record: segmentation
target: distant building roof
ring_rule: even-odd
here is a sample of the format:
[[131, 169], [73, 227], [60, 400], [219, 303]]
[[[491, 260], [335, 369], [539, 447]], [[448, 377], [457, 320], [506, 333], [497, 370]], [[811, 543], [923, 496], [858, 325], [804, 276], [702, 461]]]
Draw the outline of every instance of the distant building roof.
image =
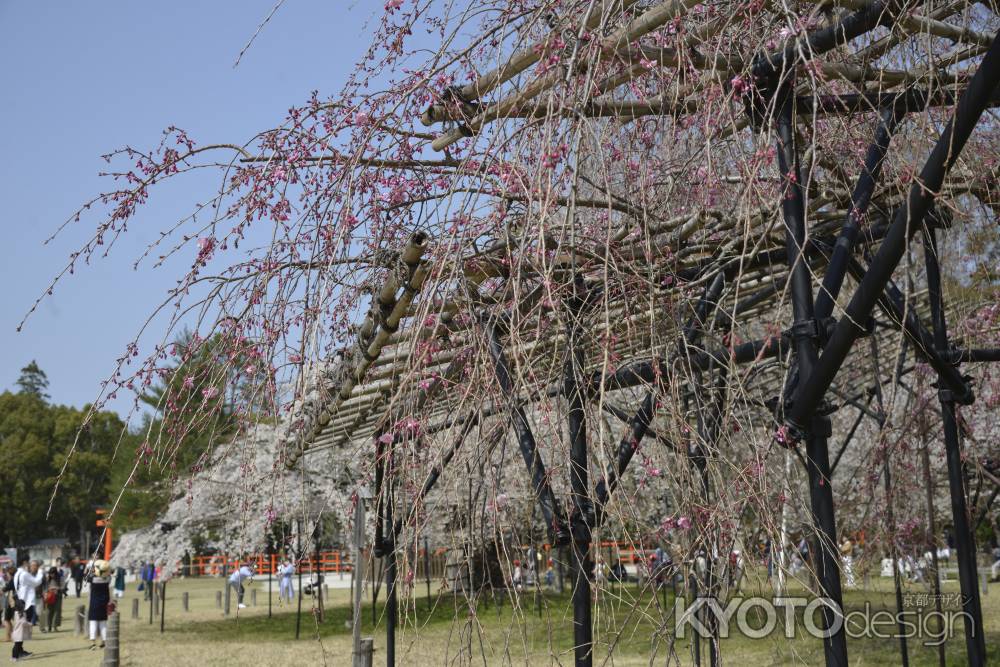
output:
[[53, 538], [47, 538], [20, 545], [21, 548], [42, 547], [47, 547], [62, 546], [70, 543], [67, 537], [55, 537]]

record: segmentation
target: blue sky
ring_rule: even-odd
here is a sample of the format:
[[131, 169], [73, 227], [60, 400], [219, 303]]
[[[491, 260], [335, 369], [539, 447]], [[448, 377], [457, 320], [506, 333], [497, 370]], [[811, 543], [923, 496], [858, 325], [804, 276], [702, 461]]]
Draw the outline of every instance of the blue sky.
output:
[[[187, 181], [155, 196], [110, 258], [82, 268], [41, 305], [20, 334], [15, 331], [17, 323], [70, 255], [89, 236], [92, 226], [82, 222], [45, 247], [42, 242], [83, 202], [109, 185], [96, 176], [106, 165], [99, 156], [125, 144], [149, 148], [169, 124], [184, 128], [198, 143], [243, 142], [258, 131], [280, 124], [289, 106], [304, 103], [313, 89], [325, 96], [336, 92], [368, 45], [364, 25], [382, 12], [382, 1], [287, 0], [263, 30], [237, 68], [232, 67], [238, 55], [277, 0], [43, 2], [32, 0], [0, 0], [0, 203], [0, 241], [4, 250], [0, 264], [0, 390], [13, 387], [20, 368], [35, 358], [48, 375], [54, 402], [78, 405], [91, 401], [122, 351], [177, 276], [177, 270], [132, 270], [132, 264], [158, 230], [175, 221], [203, 196], [207, 184]], [[131, 405], [131, 397], [120, 396], [109, 406], [124, 414]]]

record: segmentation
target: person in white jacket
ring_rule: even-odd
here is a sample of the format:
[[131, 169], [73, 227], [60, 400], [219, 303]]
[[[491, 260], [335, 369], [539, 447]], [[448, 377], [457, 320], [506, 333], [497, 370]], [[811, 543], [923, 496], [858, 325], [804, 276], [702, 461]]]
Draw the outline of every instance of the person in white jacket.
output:
[[42, 583], [44, 579], [44, 574], [40, 569], [39, 562], [24, 559], [14, 576], [13, 584], [17, 599], [13, 621], [14, 625], [12, 635], [14, 643], [12, 654], [12, 661], [16, 661], [33, 655], [24, 649], [24, 642], [31, 638], [31, 630], [33, 625], [37, 623], [36, 598], [36, 590]]
[[43, 583], [44, 575], [40, 568], [39, 561], [29, 561], [24, 559], [14, 577], [14, 584], [16, 595], [23, 603], [28, 621], [33, 625], [37, 623], [36, 598], [36, 592], [39, 586]]
[[238, 596], [238, 608], [242, 609], [246, 608], [244, 601], [245, 586], [243, 582], [252, 580], [253, 572], [250, 566], [245, 564], [241, 566], [229, 576], [229, 585], [233, 587], [236, 591]]

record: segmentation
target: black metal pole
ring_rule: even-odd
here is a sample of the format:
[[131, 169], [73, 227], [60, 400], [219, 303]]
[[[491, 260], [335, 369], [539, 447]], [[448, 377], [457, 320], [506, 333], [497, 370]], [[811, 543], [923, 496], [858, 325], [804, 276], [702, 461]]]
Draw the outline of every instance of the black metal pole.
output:
[[574, 627], [575, 667], [591, 667], [593, 658], [592, 647], [592, 626], [591, 587], [592, 565], [590, 556], [591, 528], [594, 522], [594, 508], [589, 495], [587, 438], [584, 396], [580, 381], [584, 367], [583, 348], [580, 331], [579, 317], [583, 300], [582, 286], [578, 280], [573, 282], [574, 294], [570, 301], [567, 357], [565, 365], [565, 381], [564, 390], [568, 405], [568, 424], [570, 447], [570, 471], [573, 508], [571, 523], [574, 586], [572, 592]]
[[833, 24], [809, 33], [801, 38], [787, 41], [781, 50], [756, 56], [752, 71], [755, 78], [759, 80], [772, 80], [777, 76], [793, 70], [795, 65], [803, 55], [807, 58], [815, 57], [870, 31], [881, 24], [892, 23], [894, 0], [877, 0], [850, 14]]
[[[411, 503], [405, 519], [405, 525], [410, 525], [423, 501], [434, 488], [444, 469], [451, 461], [466, 437], [479, 422], [481, 418], [480, 414], [465, 421], [458, 436], [442, 458], [441, 462], [432, 467], [421, 488]], [[392, 534], [393, 540], [400, 535], [404, 523], [404, 519], [396, 519], [393, 527]]]
[[984, 110], [990, 97], [1000, 81], [1000, 40], [995, 38], [967, 88], [961, 95], [953, 116], [909, 191], [906, 204], [899, 209], [869, 268], [825, 346], [814, 370], [803, 375], [795, 403], [785, 422], [794, 430], [802, 430], [819, 405], [859, 334], [859, 324], [866, 321], [902, 257], [908, 241], [920, 226], [943, 182], [945, 176], [958, 157]]
[[653, 390], [647, 392], [639, 409], [636, 413], [628, 422], [628, 426], [617, 448], [615, 460], [609, 464], [604, 476], [597, 484], [595, 490], [595, 525], [603, 523], [604, 508], [621, 479], [641, 441], [648, 431], [653, 418], [655, 397]]
[[[726, 383], [728, 367], [722, 367], [717, 372], [715, 399], [707, 410], [702, 404], [697, 406], [697, 428], [700, 440], [695, 444], [688, 444], [689, 459], [698, 471], [702, 487], [702, 501], [705, 507], [710, 506], [711, 490], [708, 468], [708, 457], [718, 438], [722, 421], [721, 415], [726, 401]], [[683, 339], [685, 346], [693, 344], [700, 338], [709, 309], [718, 299], [723, 288], [724, 276], [719, 273], [708, 288], [697, 306], [694, 319], [685, 329]], [[716, 553], [715, 534], [709, 537], [703, 523], [698, 521], [698, 529], [701, 537], [699, 541], [705, 544], [705, 596], [716, 598], [716, 584], [714, 570], [714, 560]], [[710, 666], [716, 667], [720, 659], [719, 629], [717, 619], [705, 610], [702, 616], [710, 632], [708, 645]], [[701, 383], [701, 371], [695, 371], [693, 375], [694, 384], [692, 391], [696, 403], [700, 403], [699, 390]]]
[[[386, 667], [394, 667], [396, 655], [395, 648], [395, 639], [398, 610], [397, 587], [396, 589], [397, 571], [396, 546], [394, 537], [390, 535], [387, 541], [385, 577], [387, 589], [386, 608]], [[387, 526], [392, 526], [393, 506], [391, 494], [387, 496], [385, 507], [385, 520]], [[391, 484], [388, 484], [387, 493], [391, 492]]]
[[977, 349], [946, 350], [937, 352], [954, 363], [963, 362], [996, 362], [1000, 361], [1000, 348], [975, 348]]
[[[785, 226], [793, 315], [792, 336], [798, 368], [798, 385], [795, 389], [796, 397], [804, 388], [802, 382], [813, 373], [817, 358], [818, 326], [814, 315], [812, 287], [809, 268], [801, 254], [806, 238], [805, 204], [794, 133], [794, 99], [789, 88], [781, 90], [780, 106], [777, 121], [777, 157], [782, 180], [782, 209]], [[836, 625], [840, 628], [823, 641], [827, 667], [847, 667], [846, 632], [836, 617], [843, 609], [833, 496], [829, 468], [828, 438], [830, 430], [829, 419], [824, 417], [812, 420], [806, 429], [806, 457], [813, 519], [820, 533], [818, 578], [822, 593], [836, 608], [823, 605], [823, 628], [830, 629]]]
[[[708, 460], [710, 449], [718, 440], [722, 419], [721, 415], [726, 401], [726, 369], [719, 369], [716, 384], [716, 393], [715, 400], [710, 408], [697, 404], [698, 394], [697, 385], [694, 392], [697, 408], [697, 428], [700, 442], [688, 444], [688, 456], [699, 474], [702, 489], [702, 501], [705, 507], [709, 507], [711, 502], [711, 487], [708, 470]], [[705, 555], [706, 569], [704, 576], [704, 597], [716, 598], [716, 580], [714, 572], [714, 560], [717, 551], [714, 536], [708, 537], [705, 526], [699, 522], [700, 540], [705, 546]], [[703, 609], [703, 620], [710, 634], [708, 645], [709, 653], [709, 664], [713, 667], [718, 665], [721, 658], [718, 619]], [[695, 373], [695, 383], [700, 385], [700, 373]], [[697, 565], [697, 555], [694, 564]], [[697, 577], [697, 571], [693, 576]]]
[[869, 146], [863, 167], [851, 196], [851, 209], [837, 239], [815, 303], [815, 318], [822, 319], [830, 316], [847, 270], [847, 261], [850, 256], [860, 231], [861, 223], [865, 217], [872, 194], [878, 181], [891, 139], [899, 122], [905, 113], [890, 108], [882, 110], [873, 143]]
[[320, 519], [318, 518], [313, 534], [314, 543], [313, 560], [313, 570], [316, 575], [316, 579], [314, 599], [315, 599], [319, 621], [324, 622], [325, 618], [323, 594], [323, 569], [320, 554], [321, 530]]
[[[948, 474], [962, 601], [962, 611], [968, 615], [963, 617], [968, 663], [974, 666], [985, 665], [986, 653], [983, 632], [983, 622], [977, 570], [975, 538], [969, 522], [965, 485], [966, 473], [962, 455], [954, 396], [952, 392], [942, 387], [938, 389], [942, 415]], [[935, 348], [948, 350], [948, 336], [935, 232], [932, 227], [924, 231], [924, 252], [933, 326]]]
[[[640, 407], [633, 417], [628, 420], [629, 427], [619, 443], [614, 461], [607, 468], [604, 476], [595, 487], [595, 525], [600, 525], [603, 520], [603, 509], [628, 466], [641, 441], [649, 431], [654, 414], [655, 400], [655, 389], [650, 389], [646, 394]], [[683, 330], [683, 337], [679, 349], [679, 353], [687, 353], [685, 348], [696, 343], [703, 329], [711, 307], [718, 301], [725, 283], [725, 275], [719, 272], [708, 285], [695, 307], [695, 311]], [[652, 363], [649, 368], [653, 376], [650, 381], [656, 381]]]
[[537, 499], [550, 536], [554, 544], [563, 545], [569, 542], [570, 537], [565, 519], [549, 482], [547, 471], [543, 462], [523, 408], [517, 402], [507, 361], [502, 348], [496, 326], [493, 322], [487, 322], [485, 326], [489, 342], [490, 352], [494, 362], [496, 378], [505, 396], [511, 403], [511, 418], [516, 432], [521, 453], [532, 479], [533, 492]]
[[[897, 326], [914, 346], [916, 353], [929, 364], [948, 387], [963, 397], [963, 402], [971, 402], [972, 394], [968, 391], [967, 382], [949, 359], [952, 355], [942, 354], [934, 347], [932, 334], [925, 329], [915, 309], [907, 307], [906, 298], [890, 279], [878, 301], [879, 307], [888, 317], [890, 323]], [[860, 282], [868, 271], [859, 260], [853, 257], [849, 259], [848, 271]]]

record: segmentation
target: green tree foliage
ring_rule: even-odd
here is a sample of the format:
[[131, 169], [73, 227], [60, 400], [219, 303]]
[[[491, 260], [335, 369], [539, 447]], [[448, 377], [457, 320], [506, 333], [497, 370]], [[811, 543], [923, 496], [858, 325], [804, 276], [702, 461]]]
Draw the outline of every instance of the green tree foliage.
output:
[[36, 361], [32, 360], [28, 365], [21, 369], [19, 378], [16, 383], [19, 388], [19, 393], [34, 395], [46, 401], [50, 396], [46, 393], [49, 383], [47, 377], [44, 371], [38, 366]]
[[0, 544], [21, 544], [45, 537], [66, 537], [74, 541], [84, 530], [95, 531], [96, 508], [117, 506], [113, 524], [118, 532], [150, 524], [169, 505], [176, 480], [197, 470], [206, 463], [213, 443], [231, 435], [235, 427], [232, 407], [234, 392], [241, 390], [234, 368], [246, 368], [240, 357], [222, 353], [219, 340], [200, 341], [186, 333], [176, 342], [174, 360], [163, 369], [161, 381], [139, 398], [153, 411], [144, 415], [141, 426], [130, 431], [120, 417], [110, 411], [92, 414], [84, 427], [89, 410], [49, 404], [47, 374], [33, 361], [22, 369], [16, 392], [0, 393], [0, 489], [5, 502], [0, 517]]
[[[52, 405], [47, 402], [45, 375], [34, 363], [25, 368], [32, 382], [17, 384], [22, 389], [18, 393], [4, 392], [0, 395], [0, 484], [5, 502], [4, 511], [0, 513], [0, 543], [21, 544], [45, 537], [61, 537], [76, 538], [82, 530], [94, 530], [95, 509], [107, 503], [107, 488], [116, 447], [126, 430], [123, 422], [115, 413], [99, 412], [93, 415], [87, 428], [80, 430], [88, 411], [86, 406], [81, 410], [66, 406]], [[50, 501], [58, 482], [59, 488], [49, 513]], [[66, 464], [70, 451], [74, 454]]]
[[171, 499], [176, 480], [198, 470], [207, 460], [213, 443], [232, 434], [235, 424], [231, 407], [232, 392], [239, 388], [229, 370], [235, 363], [222, 353], [219, 339], [201, 341], [186, 332], [174, 344], [174, 364], [164, 370], [162, 382], [152, 387], [139, 399], [154, 411], [146, 416], [137, 432], [135, 456], [122, 458], [111, 477], [109, 491], [116, 495], [121, 492], [115, 523], [124, 529], [147, 525], [165, 510]]

